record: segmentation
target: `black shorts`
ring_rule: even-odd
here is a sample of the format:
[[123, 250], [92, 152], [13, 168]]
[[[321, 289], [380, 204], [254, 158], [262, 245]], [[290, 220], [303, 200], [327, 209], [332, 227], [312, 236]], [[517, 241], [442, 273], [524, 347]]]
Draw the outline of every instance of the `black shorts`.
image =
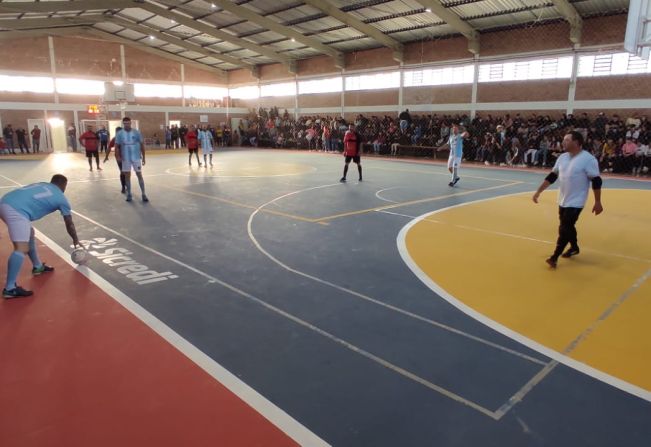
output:
[[90, 151], [86, 150], [86, 156], [89, 158], [95, 157], [98, 158], [98, 151]]
[[194, 153], [198, 154], [198, 148], [188, 148], [188, 150], [189, 154], [193, 154]]
[[346, 156], [345, 159], [345, 163], [350, 163], [352, 159], [352, 161], [357, 164], [360, 164], [361, 160], [359, 155], [355, 155], [357, 156]]

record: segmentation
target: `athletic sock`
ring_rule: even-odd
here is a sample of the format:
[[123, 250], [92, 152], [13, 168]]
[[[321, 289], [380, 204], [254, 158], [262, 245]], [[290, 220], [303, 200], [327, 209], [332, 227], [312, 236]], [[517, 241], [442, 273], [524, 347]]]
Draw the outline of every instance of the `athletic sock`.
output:
[[19, 251], [14, 251], [10, 256], [8, 260], [8, 270], [6, 283], [5, 290], [11, 290], [16, 288], [16, 281], [21, 269], [25, 254]]
[[31, 236], [29, 243], [29, 250], [28, 254], [32, 263], [34, 268], [39, 268], [43, 265], [38, 255], [36, 248], [35, 238]]

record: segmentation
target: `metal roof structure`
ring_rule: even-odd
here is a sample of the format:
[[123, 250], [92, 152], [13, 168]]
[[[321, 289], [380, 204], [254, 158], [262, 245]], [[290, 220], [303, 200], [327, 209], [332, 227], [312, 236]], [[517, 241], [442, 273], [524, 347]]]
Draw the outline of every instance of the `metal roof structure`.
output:
[[478, 53], [481, 43], [481, 33], [492, 29], [555, 20], [566, 20], [571, 26], [570, 40], [576, 44], [580, 43], [582, 19], [589, 16], [626, 12], [629, 0], [180, 0], [40, 0], [0, 0], [0, 38], [43, 35], [72, 34], [83, 31], [102, 38], [138, 47], [165, 57], [200, 65], [219, 72], [243, 67], [255, 70], [256, 65], [281, 62], [295, 73], [296, 61], [318, 55], [334, 57], [335, 65], [344, 68], [344, 53], [384, 46], [390, 48], [396, 61], [402, 61], [402, 50], [405, 43], [461, 35], [467, 37], [469, 52]]

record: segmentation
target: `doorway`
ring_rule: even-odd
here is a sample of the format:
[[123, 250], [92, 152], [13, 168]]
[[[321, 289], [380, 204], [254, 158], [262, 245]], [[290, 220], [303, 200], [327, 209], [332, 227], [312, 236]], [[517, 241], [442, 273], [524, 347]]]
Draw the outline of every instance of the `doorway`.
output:
[[58, 153], [64, 153], [68, 151], [67, 139], [65, 122], [61, 119], [57, 117], [53, 117], [48, 119], [49, 132], [51, 140], [53, 152]]

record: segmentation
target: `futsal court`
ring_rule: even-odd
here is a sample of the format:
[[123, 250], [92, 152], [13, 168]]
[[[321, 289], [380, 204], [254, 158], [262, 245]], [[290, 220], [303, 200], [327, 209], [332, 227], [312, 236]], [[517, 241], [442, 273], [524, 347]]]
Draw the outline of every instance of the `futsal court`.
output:
[[[4, 446], [52, 445], [395, 446], [647, 445], [651, 437], [651, 207], [651, 183], [641, 180], [604, 177], [603, 215], [581, 214], [578, 226], [581, 254], [550, 270], [543, 260], [553, 251], [558, 226], [555, 189], [545, 192], [538, 206], [530, 199], [546, 172], [462, 166], [458, 186], [451, 188], [444, 164], [363, 157], [364, 181], [359, 183], [352, 168], [347, 183], [340, 183], [343, 157], [319, 152], [237, 149], [217, 152], [213, 168], [188, 167], [186, 154], [148, 155], [144, 173], [150, 203], [141, 202], [136, 184], [132, 204], [124, 201], [113, 159], [92, 173], [81, 154], [56, 154], [37, 160], [5, 160], [0, 166], [0, 191], [65, 173], [77, 231], [92, 256], [87, 266], [74, 266], [68, 257], [72, 248], [61, 217], [53, 214], [35, 223], [42, 258], [57, 268], [53, 274], [32, 278], [26, 266], [18, 283], [35, 291], [34, 297], [0, 302], [0, 357], [4, 365], [0, 379], [0, 431]], [[11, 248], [2, 226], [1, 258], [6, 259]]]

